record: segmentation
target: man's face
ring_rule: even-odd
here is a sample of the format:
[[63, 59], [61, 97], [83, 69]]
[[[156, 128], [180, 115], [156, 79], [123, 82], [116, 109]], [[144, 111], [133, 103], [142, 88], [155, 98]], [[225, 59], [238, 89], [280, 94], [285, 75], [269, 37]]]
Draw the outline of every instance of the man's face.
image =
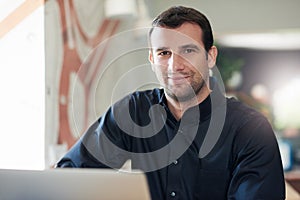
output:
[[149, 55], [149, 59], [152, 64], [152, 68], [156, 75], [159, 81], [165, 89], [168, 96], [179, 101], [186, 101], [200, 94], [204, 87], [207, 87], [209, 76], [209, 68], [214, 66], [215, 62], [215, 55], [211, 56], [212, 52], [206, 52], [202, 40], [202, 30], [198, 25], [190, 23], [183, 23], [180, 27], [173, 29], [155, 27], [150, 38], [151, 48]]

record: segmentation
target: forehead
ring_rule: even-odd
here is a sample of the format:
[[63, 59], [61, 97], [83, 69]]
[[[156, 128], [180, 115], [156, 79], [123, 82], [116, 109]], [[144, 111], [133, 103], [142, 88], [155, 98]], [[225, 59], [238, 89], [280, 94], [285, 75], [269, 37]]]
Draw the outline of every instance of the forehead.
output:
[[178, 27], [173, 29], [169, 28], [155, 27], [150, 37], [150, 41], [153, 49], [162, 47], [171, 48], [177, 48], [181, 46], [189, 44], [193, 44], [198, 46], [204, 48], [204, 45], [202, 39], [202, 29], [196, 24], [189, 23], [185, 23]]

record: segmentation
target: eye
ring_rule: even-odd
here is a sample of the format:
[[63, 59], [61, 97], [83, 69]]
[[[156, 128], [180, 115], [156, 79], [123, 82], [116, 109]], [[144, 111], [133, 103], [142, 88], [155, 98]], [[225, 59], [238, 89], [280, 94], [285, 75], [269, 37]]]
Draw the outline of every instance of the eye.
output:
[[171, 54], [171, 52], [169, 51], [160, 51], [162, 52], [158, 52], [158, 56], [170, 56]]
[[192, 53], [196, 52], [196, 50], [192, 48], [188, 48], [184, 50], [184, 52], [185, 54]]

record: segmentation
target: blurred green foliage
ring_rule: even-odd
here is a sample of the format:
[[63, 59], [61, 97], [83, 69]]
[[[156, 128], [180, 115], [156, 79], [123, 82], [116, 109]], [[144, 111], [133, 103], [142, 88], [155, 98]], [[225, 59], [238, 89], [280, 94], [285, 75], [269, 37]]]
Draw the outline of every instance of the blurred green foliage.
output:
[[225, 85], [225, 87], [227, 87], [228, 79], [229, 81], [232, 77], [233, 73], [237, 71], [240, 72], [245, 63], [244, 60], [244, 59], [237, 57], [227, 52], [223, 49], [219, 47], [218, 48], [219, 50], [217, 59], [216, 63], [219, 71], [221, 75]]

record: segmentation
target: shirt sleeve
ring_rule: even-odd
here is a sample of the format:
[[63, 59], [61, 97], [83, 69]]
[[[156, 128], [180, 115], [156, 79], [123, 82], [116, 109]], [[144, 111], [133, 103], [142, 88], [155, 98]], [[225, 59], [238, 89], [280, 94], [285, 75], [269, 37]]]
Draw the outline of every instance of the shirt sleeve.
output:
[[113, 112], [109, 109], [104, 115], [88, 128], [88, 129], [72, 148], [60, 159], [56, 165], [57, 168], [62, 168], [66, 167], [75, 168], [119, 168], [126, 162], [128, 154], [126, 152], [126, 146], [124, 142], [124, 135], [120, 129], [119, 129], [114, 120]]
[[267, 200], [271, 199], [274, 200], [285, 199], [285, 188], [282, 164], [279, 149], [275, 135], [268, 121], [263, 117], [257, 117], [257, 118], [249, 121], [242, 127], [238, 130], [238, 134], [236, 136], [233, 148], [236, 157], [234, 159], [234, 167], [231, 181], [228, 192], [228, 199], [240, 199], [244, 200], [249, 199], [254, 200]]

